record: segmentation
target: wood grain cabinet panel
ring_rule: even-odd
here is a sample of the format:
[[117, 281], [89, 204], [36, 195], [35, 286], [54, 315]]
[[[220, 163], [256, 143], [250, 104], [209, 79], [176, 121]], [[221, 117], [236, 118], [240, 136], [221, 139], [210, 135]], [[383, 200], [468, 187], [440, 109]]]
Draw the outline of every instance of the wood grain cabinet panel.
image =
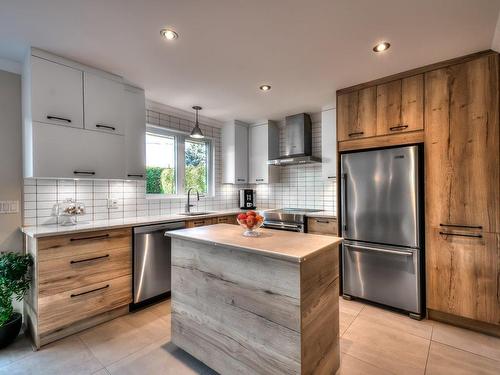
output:
[[494, 55], [427, 73], [425, 84], [425, 119], [426, 211], [426, 222], [433, 227], [443, 224], [449, 224], [481, 227], [484, 232], [500, 232], [499, 221], [499, 188], [500, 168], [499, 164], [498, 77], [498, 56]]
[[499, 155], [499, 136], [498, 55], [492, 55], [425, 73], [425, 140], [426, 246], [427, 282], [427, 300], [429, 309], [489, 323], [500, 324], [499, 259], [499, 180], [500, 176]]
[[376, 87], [370, 87], [365, 89], [341, 95], [338, 96], [337, 110], [338, 130], [338, 141], [342, 141], [366, 137], [374, 136], [376, 132], [376, 114], [377, 110], [376, 103]]
[[424, 95], [423, 74], [390, 82], [377, 86], [377, 135], [386, 135], [423, 129], [423, 97]]
[[307, 218], [307, 232], [313, 234], [328, 235], [337, 236], [337, 220], [330, 218]]
[[446, 231], [438, 227], [429, 230], [428, 235], [431, 246], [427, 252], [427, 308], [467, 318], [500, 325], [500, 294], [498, 281], [500, 254], [500, 235], [495, 233], [484, 233], [481, 238], [467, 237], [452, 235], [443, 235]]

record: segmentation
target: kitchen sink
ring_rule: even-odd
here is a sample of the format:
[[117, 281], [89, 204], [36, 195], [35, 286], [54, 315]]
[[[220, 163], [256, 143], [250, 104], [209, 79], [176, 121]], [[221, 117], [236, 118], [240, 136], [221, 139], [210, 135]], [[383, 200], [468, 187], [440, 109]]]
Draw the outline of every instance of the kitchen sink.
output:
[[178, 214], [180, 215], [187, 216], [197, 216], [211, 214], [215, 212], [182, 212]]

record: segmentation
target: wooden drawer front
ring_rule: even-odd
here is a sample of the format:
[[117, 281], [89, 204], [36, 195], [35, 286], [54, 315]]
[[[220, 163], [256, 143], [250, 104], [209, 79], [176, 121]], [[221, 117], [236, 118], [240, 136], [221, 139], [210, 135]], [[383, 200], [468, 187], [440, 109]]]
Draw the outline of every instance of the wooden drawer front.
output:
[[232, 216], [226, 216], [215, 218], [217, 219], [217, 223], [236, 224], [237, 224], [236, 217], [235, 215], [230, 215]]
[[53, 295], [39, 298], [38, 322], [39, 334], [47, 333], [55, 330], [64, 328], [73, 323], [83, 319], [97, 315], [128, 304], [132, 301], [132, 279], [131, 274], [114, 279], [89, 285], [79, 288]]
[[38, 262], [38, 283], [40, 296], [52, 295], [123, 276], [132, 274], [132, 252], [130, 247], [113, 249], [104, 249], [91, 253], [75, 256], [71, 256]]
[[48, 260], [52, 260], [57, 258], [74, 257], [78, 257], [105, 250], [121, 248], [127, 248], [131, 249], [132, 239], [130, 228], [113, 230], [89, 232], [43, 238], [38, 240], [38, 259], [40, 262]]
[[332, 235], [337, 235], [337, 220], [328, 218], [308, 218], [308, 228], [307, 233], [317, 234]]
[[211, 225], [214, 223], [214, 219], [211, 218], [207, 219], [191, 220], [186, 222], [186, 227], [189, 228], [198, 227], [202, 226]]

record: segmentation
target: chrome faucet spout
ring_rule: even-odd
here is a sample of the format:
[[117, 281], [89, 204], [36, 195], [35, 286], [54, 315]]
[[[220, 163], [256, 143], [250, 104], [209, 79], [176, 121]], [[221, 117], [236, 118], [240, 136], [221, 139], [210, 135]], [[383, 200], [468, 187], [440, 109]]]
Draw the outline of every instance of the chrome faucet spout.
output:
[[199, 191], [197, 189], [193, 188], [189, 188], [187, 192], [187, 203], [185, 207], [185, 211], [186, 213], [190, 213], [190, 208], [194, 206], [190, 202], [190, 194], [192, 190], [195, 190], [197, 195], [197, 201], [201, 200], [200, 199]]

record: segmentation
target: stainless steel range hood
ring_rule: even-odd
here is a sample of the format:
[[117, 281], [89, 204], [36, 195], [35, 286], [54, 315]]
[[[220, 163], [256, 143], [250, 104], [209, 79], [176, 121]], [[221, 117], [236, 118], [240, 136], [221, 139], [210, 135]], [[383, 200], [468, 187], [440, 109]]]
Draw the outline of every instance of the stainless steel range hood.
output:
[[321, 162], [322, 159], [312, 156], [312, 138], [311, 119], [309, 115], [305, 113], [302, 113], [286, 117], [285, 122], [285, 154], [276, 159], [268, 160], [268, 164], [282, 166], [315, 163]]

